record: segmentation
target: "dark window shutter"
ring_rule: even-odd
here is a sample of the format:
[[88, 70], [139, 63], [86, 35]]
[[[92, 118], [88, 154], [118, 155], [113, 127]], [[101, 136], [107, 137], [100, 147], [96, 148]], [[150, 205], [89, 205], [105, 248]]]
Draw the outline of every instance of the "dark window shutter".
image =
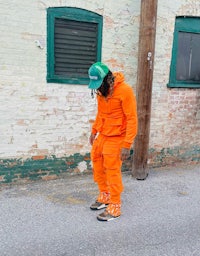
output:
[[200, 34], [196, 33], [180, 32], [178, 34], [178, 48], [177, 53], [176, 80], [183, 81], [200, 81], [200, 68], [199, 70], [200, 64], [200, 57], [199, 59], [200, 53], [200, 47], [199, 49], [200, 41]]
[[54, 70], [55, 74], [68, 77], [73, 77], [88, 78], [88, 69], [92, 63], [96, 62], [97, 54], [98, 26], [98, 24], [96, 23], [78, 21], [61, 18], [55, 18], [54, 51], [55, 56]]
[[169, 83], [166, 85], [170, 88], [200, 88], [200, 71], [199, 67], [200, 63], [200, 51], [199, 47], [200, 43], [200, 18], [191, 16], [177, 16], [176, 18], [174, 32], [171, 63], [170, 68], [170, 72]]

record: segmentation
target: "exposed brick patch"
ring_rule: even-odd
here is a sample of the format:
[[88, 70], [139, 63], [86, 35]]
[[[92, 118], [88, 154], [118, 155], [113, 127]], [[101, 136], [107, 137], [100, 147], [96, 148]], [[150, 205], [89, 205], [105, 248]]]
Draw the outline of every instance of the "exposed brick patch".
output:
[[27, 125], [25, 121], [26, 120], [21, 119], [19, 120], [17, 120], [17, 125], [22, 126], [26, 126]]
[[32, 156], [32, 159], [35, 160], [40, 160], [45, 159], [45, 156], [41, 155], [36, 155], [38, 156]]
[[49, 175], [45, 176], [42, 176], [42, 180], [46, 181], [53, 180], [57, 179], [59, 177], [56, 175]]
[[4, 176], [0, 176], [0, 182], [3, 182], [4, 180]]
[[44, 95], [42, 96], [40, 96], [39, 99], [41, 101], [47, 101], [48, 99], [48, 97]]

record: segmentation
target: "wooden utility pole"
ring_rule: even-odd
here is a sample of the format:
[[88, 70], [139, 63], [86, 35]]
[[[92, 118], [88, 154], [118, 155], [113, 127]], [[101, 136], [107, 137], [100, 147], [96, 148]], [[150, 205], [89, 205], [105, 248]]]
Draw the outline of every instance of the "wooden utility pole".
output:
[[151, 103], [152, 90], [153, 72], [154, 61], [155, 43], [156, 28], [157, 10], [157, 0], [141, 0], [140, 28], [139, 39], [138, 63], [137, 82], [137, 87], [136, 91], [137, 97], [138, 123], [138, 134], [135, 140], [134, 149], [133, 165], [132, 170], [132, 175], [137, 179], [142, 180], [146, 178], [148, 174], [147, 167], [148, 153], [149, 143], [150, 125]]

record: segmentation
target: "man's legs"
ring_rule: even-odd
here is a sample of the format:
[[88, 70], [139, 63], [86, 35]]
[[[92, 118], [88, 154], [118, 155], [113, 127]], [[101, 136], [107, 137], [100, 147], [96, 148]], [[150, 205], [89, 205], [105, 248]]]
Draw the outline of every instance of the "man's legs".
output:
[[[105, 142], [105, 137], [101, 135], [99, 135], [97, 139], [94, 142], [91, 153], [91, 157], [93, 165], [93, 176], [94, 180], [97, 184], [99, 189], [99, 195], [97, 199], [97, 204], [93, 204], [91, 207], [91, 209], [96, 210], [101, 209], [106, 207], [109, 202], [110, 196], [109, 190], [107, 182], [107, 178], [105, 170], [103, 164], [103, 154], [102, 154], [104, 142]], [[98, 203], [102, 203], [106, 205], [103, 206], [98, 206]]]
[[116, 218], [120, 216], [121, 214], [121, 194], [123, 190], [123, 185], [122, 181], [121, 168], [122, 162], [120, 158], [121, 146], [123, 139], [122, 137], [107, 137], [103, 147], [103, 165], [106, 172], [106, 175], [107, 183], [110, 193], [110, 201], [108, 206], [106, 210], [102, 213], [97, 216], [97, 219], [103, 221], [108, 221]]

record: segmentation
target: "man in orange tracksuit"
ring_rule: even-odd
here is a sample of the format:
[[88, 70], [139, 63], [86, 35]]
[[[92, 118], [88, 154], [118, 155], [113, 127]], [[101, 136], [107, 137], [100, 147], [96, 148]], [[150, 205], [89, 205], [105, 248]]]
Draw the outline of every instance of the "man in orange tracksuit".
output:
[[130, 154], [130, 148], [137, 133], [137, 119], [136, 100], [132, 89], [124, 80], [124, 76], [121, 72], [112, 73], [104, 63], [98, 62], [92, 65], [88, 71], [90, 82], [88, 87], [97, 93], [98, 109], [95, 121], [92, 127], [92, 131], [90, 137], [90, 144], [92, 145], [91, 158], [93, 165], [93, 169], [94, 181], [98, 183], [99, 195], [96, 200], [90, 207], [93, 210], [97, 210], [105, 208], [105, 211], [98, 215], [96, 219], [103, 221], [113, 220], [121, 215], [121, 193], [123, 189], [121, 170], [122, 161], [128, 158]]

